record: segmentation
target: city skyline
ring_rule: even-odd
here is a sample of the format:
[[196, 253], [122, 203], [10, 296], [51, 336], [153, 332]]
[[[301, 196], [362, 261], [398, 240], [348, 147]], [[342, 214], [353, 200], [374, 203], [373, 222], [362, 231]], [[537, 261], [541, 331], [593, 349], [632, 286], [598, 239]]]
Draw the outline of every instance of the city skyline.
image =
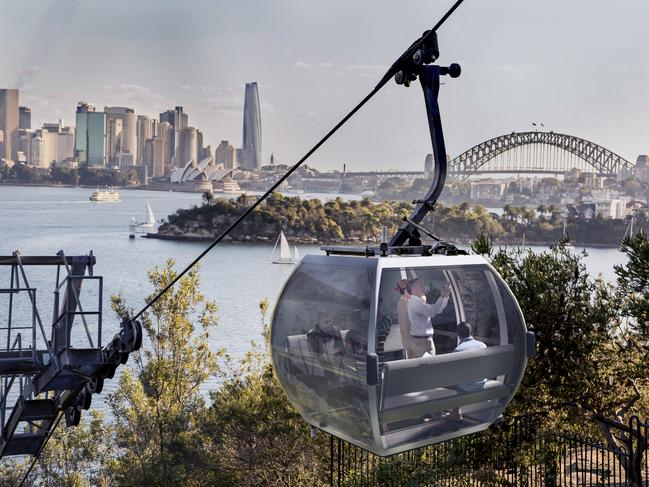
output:
[[[389, 63], [423, 30], [429, 27], [451, 3], [415, 1], [398, 7], [387, 2], [330, 2], [325, 6], [287, 2], [234, 4], [193, 2], [184, 5], [144, 1], [134, 5], [116, 2], [110, 8], [98, 2], [34, 1], [29, 10], [18, 1], [2, 7], [7, 18], [14, 19], [0, 35], [6, 45], [19, 36], [26, 40], [6, 55], [0, 85], [23, 88], [21, 104], [32, 107], [33, 126], [60, 118], [70, 123], [77, 102], [86, 99], [99, 106], [130, 106], [139, 114], [154, 116], [164, 107], [184, 106], [204, 132], [206, 142], [213, 145], [224, 139], [239, 145], [244, 83], [257, 78], [263, 93], [261, 112], [264, 123], [264, 164], [273, 151], [281, 162], [292, 163], [373, 86]], [[639, 1], [624, 0], [613, 5], [603, 2], [517, 2], [515, 6], [499, 0], [491, 2], [466, 2], [440, 33], [441, 63], [461, 62], [464, 75], [445, 84], [440, 95], [449, 155], [455, 155], [488, 138], [529, 128], [532, 121], [543, 122], [549, 130], [579, 136], [608, 147], [630, 160], [647, 151], [646, 136], [649, 129], [641, 102], [649, 96], [649, 68], [635, 62], [649, 52], [643, 20], [649, 13], [649, 6]], [[309, 162], [324, 169], [340, 169], [345, 162], [352, 169], [418, 168], [430, 149], [421, 96], [416, 87], [408, 90], [391, 85]], [[242, 15], [253, 4], [259, 16]], [[184, 23], [182, 32], [172, 26]], [[102, 51], [101, 61], [94, 53]]]

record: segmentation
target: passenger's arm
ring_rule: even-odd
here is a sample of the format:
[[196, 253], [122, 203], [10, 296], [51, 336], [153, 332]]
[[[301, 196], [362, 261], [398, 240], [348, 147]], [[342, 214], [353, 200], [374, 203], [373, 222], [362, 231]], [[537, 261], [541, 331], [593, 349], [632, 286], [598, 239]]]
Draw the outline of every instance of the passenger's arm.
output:
[[439, 314], [444, 310], [448, 303], [450, 297], [446, 296], [445, 297], [441, 297], [433, 304], [428, 304], [418, 299], [412, 304], [412, 309], [413, 313], [423, 315], [429, 317], [433, 317]]

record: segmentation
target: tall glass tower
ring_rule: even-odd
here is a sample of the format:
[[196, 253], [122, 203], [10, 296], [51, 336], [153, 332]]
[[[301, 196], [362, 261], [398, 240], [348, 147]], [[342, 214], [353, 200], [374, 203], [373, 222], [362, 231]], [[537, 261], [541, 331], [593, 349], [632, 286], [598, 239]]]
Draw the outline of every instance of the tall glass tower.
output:
[[262, 141], [260, 109], [257, 82], [246, 83], [245, 90], [244, 108], [243, 131], [243, 160], [241, 166], [243, 169], [254, 170], [260, 169], [262, 161], [261, 150]]
[[89, 166], [106, 166], [106, 114], [103, 112], [96, 112], [95, 107], [84, 102], [80, 102], [77, 107], [76, 118], [76, 132], [75, 149], [80, 163], [86, 164]]

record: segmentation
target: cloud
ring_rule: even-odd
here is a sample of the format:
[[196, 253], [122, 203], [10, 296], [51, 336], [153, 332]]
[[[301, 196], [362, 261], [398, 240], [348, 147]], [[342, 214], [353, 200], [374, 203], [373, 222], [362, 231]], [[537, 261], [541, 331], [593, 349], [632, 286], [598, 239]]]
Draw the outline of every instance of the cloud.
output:
[[216, 92], [222, 90], [222, 87], [214, 85], [198, 85], [184, 84], [180, 86], [180, 90], [187, 91], [191, 91], [196, 92], [196, 91], [204, 93], [209, 93]]
[[293, 116], [294, 115], [298, 117], [309, 118], [313, 118], [317, 117], [317, 113], [311, 110], [306, 108], [303, 108], [293, 112]]
[[167, 106], [173, 104], [166, 97], [154, 92], [150, 89], [139, 85], [122, 83], [122, 84], [105, 86], [95, 91], [97, 97], [101, 98], [109, 105], [113, 105], [117, 106], [122, 105], [129, 107], [141, 108], [159, 110], [163, 109]]
[[42, 67], [37, 65], [31, 65], [20, 68], [18, 72], [18, 80], [16, 86], [24, 90], [31, 87], [27, 84], [28, 81], [36, 76], [42, 71]]
[[334, 64], [330, 62], [319, 62], [317, 66], [322, 69], [329, 69], [334, 67]]
[[312, 64], [308, 63], [309, 62], [297, 61], [295, 64], [296, 67], [303, 68], [307, 69], [312, 68]]
[[483, 67], [490, 70], [494, 70], [502, 72], [512, 73], [533, 72], [542, 70], [544, 68], [540, 65], [531, 63], [525, 64], [509, 64], [487, 64], [483, 65]]
[[348, 75], [355, 76], [372, 77], [378, 76], [384, 73], [388, 70], [388, 67], [383, 64], [348, 64], [345, 68]]
[[389, 66], [383, 65], [357, 64], [345, 65], [345, 71], [337, 71], [335, 74], [342, 77], [350, 76], [369, 77], [376, 77], [386, 72]]

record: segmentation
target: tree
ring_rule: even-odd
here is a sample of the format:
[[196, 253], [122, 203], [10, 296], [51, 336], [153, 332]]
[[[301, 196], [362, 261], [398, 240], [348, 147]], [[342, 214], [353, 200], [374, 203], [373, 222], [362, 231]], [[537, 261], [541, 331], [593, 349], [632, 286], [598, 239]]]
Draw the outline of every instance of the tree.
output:
[[207, 191], [202, 194], [202, 200], [204, 205], [210, 205], [214, 203], [215, 199], [214, 195], [212, 191]]
[[[152, 306], [150, 312], [142, 315], [142, 324], [147, 342], [139, 353], [134, 354], [134, 366], [122, 374], [117, 391], [109, 396], [108, 402], [115, 419], [116, 436], [120, 452], [113, 469], [119, 485], [172, 485], [196, 481], [187, 450], [192, 431], [205, 402], [199, 388], [218, 370], [217, 358], [225, 352], [212, 352], [208, 345], [209, 333], [217, 324], [215, 303], [206, 300], [199, 290], [199, 269], [194, 268]], [[147, 274], [155, 292], [148, 299], [165, 287], [175, 278], [174, 261], [170, 259], [164, 269], [155, 268]], [[113, 308], [120, 317], [132, 316], [121, 297], [113, 297]]]
[[[560, 245], [540, 254], [527, 250], [499, 251], [494, 255], [493, 264], [510, 286], [520, 305], [528, 326], [537, 336], [537, 356], [530, 361], [520, 389], [512, 403], [514, 412], [547, 411], [551, 422], [600, 434], [613, 451], [619, 452], [619, 459], [630, 478], [634, 478], [628, 461], [630, 430], [627, 422], [634, 413], [645, 418], [649, 410], [647, 344], [649, 340], [648, 329], [628, 320], [628, 302], [626, 292], [617, 292], [613, 286], [600, 280], [591, 280], [586, 271], [582, 256]], [[630, 263], [617, 269], [621, 288], [647, 285], [646, 253], [649, 246], [646, 241], [630, 243], [627, 251]], [[635, 451], [642, 456], [646, 447], [646, 438], [641, 438]], [[643, 306], [646, 301], [637, 301]]]
[[622, 241], [620, 250], [627, 255], [628, 261], [625, 265], [616, 265], [614, 268], [618, 278], [618, 289], [626, 306], [625, 312], [633, 319], [631, 326], [637, 334], [649, 337], [649, 240], [643, 231], [634, 235], [628, 236]]
[[212, 404], [202, 417], [199, 426], [199, 434], [196, 439], [194, 458], [204, 473], [204, 482], [216, 485], [324, 485], [327, 481], [329, 444], [324, 434], [311, 439], [308, 426], [299, 414], [288, 401], [273, 371], [269, 358], [269, 331], [265, 319], [268, 303], [264, 301], [260, 304], [264, 333], [265, 346], [257, 347], [253, 342], [253, 348], [240, 365], [230, 364], [223, 370], [231, 370], [222, 385], [211, 393]]
[[70, 428], [61, 425], [55, 430], [29, 476], [20, 484], [32, 461], [31, 457], [21, 462], [13, 460], [0, 465], [0, 486], [35, 486], [58, 487], [107, 486], [112, 483], [111, 465], [116, 455], [116, 446], [113, 440], [111, 424], [105, 421], [103, 414], [97, 410], [90, 410], [90, 417], [86, 416], [79, 426]]

